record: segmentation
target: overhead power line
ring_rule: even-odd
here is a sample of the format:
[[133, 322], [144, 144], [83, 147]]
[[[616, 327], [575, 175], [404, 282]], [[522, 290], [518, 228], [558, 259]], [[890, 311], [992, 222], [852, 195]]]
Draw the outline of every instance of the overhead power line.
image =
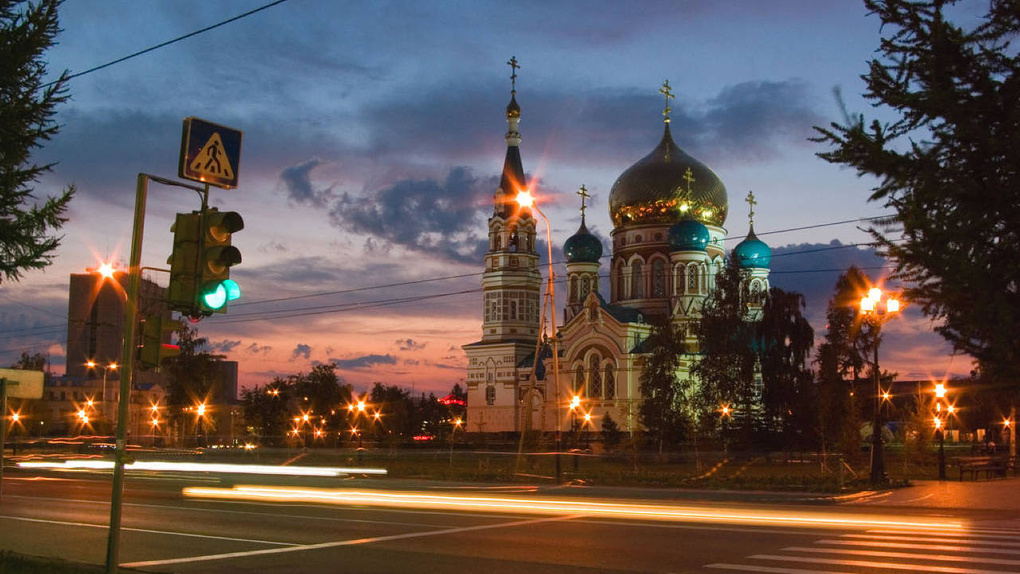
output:
[[[249, 11], [195, 31], [183, 35], [103, 64], [93, 67], [81, 72], [70, 74], [63, 78], [65, 81], [77, 78], [131, 59], [212, 30], [242, 19], [277, 5], [284, 3], [289, 0], [276, 0]], [[56, 80], [41, 86], [45, 89], [62, 80]]]

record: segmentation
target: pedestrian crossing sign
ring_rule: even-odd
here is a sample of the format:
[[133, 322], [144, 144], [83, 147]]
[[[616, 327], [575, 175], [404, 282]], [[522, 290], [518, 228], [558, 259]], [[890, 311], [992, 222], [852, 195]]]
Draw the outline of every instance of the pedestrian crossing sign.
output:
[[237, 188], [240, 155], [243, 132], [194, 117], [189, 117], [184, 119], [179, 167], [179, 176], [185, 179], [201, 182], [227, 189]]

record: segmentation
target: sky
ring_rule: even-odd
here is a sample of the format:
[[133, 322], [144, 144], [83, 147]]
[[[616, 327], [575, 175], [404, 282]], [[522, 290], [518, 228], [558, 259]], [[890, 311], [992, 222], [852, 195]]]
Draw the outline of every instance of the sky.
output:
[[[244, 293], [228, 310], [197, 325], [212, 350], [238, 362], [241, 386], [261, 385], [329, 362], [358, 390], [378, 381], [442, 395], [465, 378], [466, 360], [460, 346], [480, 339], [482, 244], [504, 154], [511, 57], [517, 57], [523, 164], [552, 226], [555, 263], [562, 260], [559, 249], [581, 222], [576, 190], [584, 183], [592, 197], [586, 224], [606, 242], [612, 229], [607, 206], [611, 185], [624, 170], [652, 150], [662, 136], [663, 80], [673, 85], [672, 134], [680, 147], [714, 169], [729, 190], [728, 249], [747, 234], [747, 191], [755, 193], [755, 232], [773, 248], [772, 286], [803, 293], [817, 338], [824, 336], [824, 312], [839, 272], [856, 263], [878, 280], [890, 269], [867, 247], [863, 219], [889, 213], [883, 205], [867, 202], [872, 181], [815, 157], [825, 145], [810, 141], [814, 128], [843, 118], [840, 97], [850, 112], [883, 115], [864, 99], [862, 75], [881, 38], [880, 22], [857, 0], [742, 0], [598, 1], [350, 1], [288, 0], [227, 25], [70, 80], [70, 100], [57, 110], [61, 130], [33, 159], [59, 163], [35, 188], [39, 198], [78, 186], [53, 265], [0, 286], [0, 364], [11, 364], [23, 351], [49, 353], [54, 372], [63, 372], [69, 276], [108, 261], [128, 264], [137, 173], [176, 177], [182, 118], [195, 116], [244, 131], [238, 189], [212, 189], [210, 204], [242, 214], [246, 227], [232, 238], [244, 260], [231, 271]], [[60, 42], [47, 53], [49, 73], [78, 73], [263, 6], [270, 0], [174, 1], [103, 0], [62, 5]], [[909, 308], [885, 327], [881, 363], [905, 380], [967, 374], [971, 359], [954, 355], [917, 309]], [[141, 265], [166, 269], [174, 214], [199, 208], [197, 193], [152, 183], [146, 209]], [[167, 275], [153, 271], [147, 276], [165, 286]]]

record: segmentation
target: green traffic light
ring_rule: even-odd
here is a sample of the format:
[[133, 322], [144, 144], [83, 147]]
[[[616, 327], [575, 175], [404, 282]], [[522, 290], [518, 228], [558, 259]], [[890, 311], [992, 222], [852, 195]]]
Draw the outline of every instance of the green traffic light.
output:
[[208, 309], [217, 310], [223, 307], [226, 303], [228, 299], [228, 291], [223, 282], [219, 282], [212, 284], [207, 284], [203, 289], [202, 299], [203, 303]]
[[241, 295], [241, 291], [239, 286], [235, 280], [228, 279], [222, 282], [222, 286], [225, 288], [227, 301], [232, 301], [238, 299]]

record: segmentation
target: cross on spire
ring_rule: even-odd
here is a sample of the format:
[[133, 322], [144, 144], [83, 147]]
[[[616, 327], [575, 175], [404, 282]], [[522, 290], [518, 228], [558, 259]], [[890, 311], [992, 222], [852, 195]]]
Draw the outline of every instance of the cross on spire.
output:
[[663, 113], [665, 123], [670, 123], [670, 119], [669, 115], [671, 111], [671, 107], [669, 105], [669, 101], [675, 97], [671, 89], [667, 78], [659, 90], [659, 93], [663, 94], [665, 98], [665, 105]]
[[690, 167], [688, 167], [683, 175], [683, 179], [686, 181], [687, 185], [688, 199], [690, 196], [691, 188], [691, 184], [697, 180], [693, 177], [693, 173]]
[[753, 191], [749, 191], [749, 192], [745, 200], [749, 205], [749, 223], [753, 226], [754, 207], [757, 203], [754, 198]]
[[587, 192], [586, 188], [584, 184], [582, 184], [576, 194], [581, 196], [581, 208], [582, 219], [584, 219], [585, 209], [586, 211], [586, 206], [585, 199], [592, 197]]
[[515, 84], [517, 75], [516, 70], [520, 68], [520, 66], [517, 61], [515, 56], [512, 56], [510, 60], [506, 63], [511, 67], [512, 71], [511, 77], [512, 83], [512, 90], [515, 90]]

